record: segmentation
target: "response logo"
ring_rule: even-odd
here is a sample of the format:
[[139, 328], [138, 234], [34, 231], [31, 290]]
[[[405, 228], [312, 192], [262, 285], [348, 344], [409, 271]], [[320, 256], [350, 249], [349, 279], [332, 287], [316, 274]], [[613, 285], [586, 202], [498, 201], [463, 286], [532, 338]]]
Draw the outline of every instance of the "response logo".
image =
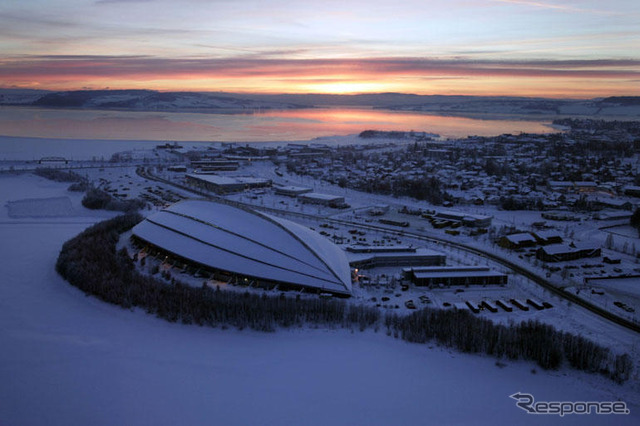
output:
[[579, 415], [588, 414], [599, 414], [606, 415], [615, 414], [627, 415], [631, 412], [627, 407], [626, 403], [622, 401], [558, 401], [535, 401], [533, 395], [526, 393], [518, 392], [509, 396], [515, 400], [518, 407], [529, 414], [552, 415], [558, 415], [562, 417], [566, 415], [575, 414]]

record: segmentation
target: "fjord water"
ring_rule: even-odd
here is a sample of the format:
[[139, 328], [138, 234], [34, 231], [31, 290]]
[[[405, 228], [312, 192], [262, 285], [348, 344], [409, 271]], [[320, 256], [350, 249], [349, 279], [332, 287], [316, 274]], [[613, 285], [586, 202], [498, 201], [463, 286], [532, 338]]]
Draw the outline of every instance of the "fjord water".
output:
[[416, 131], [439, 134], [443, 137], [465, 137], [469, 135], [491, 136], [506, 133], [547, 133], [554, 130], [549, 127], [550, 122], [541, 120], [491, 119], [482, 119], [442, 116], [416, 112], [381, 110], [366, 108], [324, 108], [254, 111], [250, 113], [234, 114], [154, 111], [67, 110], [18, 107], [0, 107], [0, 135], [7, 136], [66, 139], [150, 140], [159, 141], [219, 141], [238, 142], [301, 141], [326, 136], [357, 134], [366, 129]]

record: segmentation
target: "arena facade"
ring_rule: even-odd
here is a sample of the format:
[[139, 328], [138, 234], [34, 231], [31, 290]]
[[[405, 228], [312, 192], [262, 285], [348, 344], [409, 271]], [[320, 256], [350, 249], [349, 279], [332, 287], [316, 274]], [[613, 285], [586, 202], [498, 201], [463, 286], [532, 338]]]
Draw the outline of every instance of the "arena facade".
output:
[[191, 263], [211, 272], [217, 278], [232, 281], [242, 281], [261, 286], [300, 289], [343, 296], [351, 296], [351, 272], [346, 255], [341, 249], [317, 233], [306, 227], [288, 220], [248, 209], [207, 201], [189, 200], [177, 203], [157, 213], [151, 215], [132, 229], [132, 237], [137, 243], [149, 246], [181, 261]]

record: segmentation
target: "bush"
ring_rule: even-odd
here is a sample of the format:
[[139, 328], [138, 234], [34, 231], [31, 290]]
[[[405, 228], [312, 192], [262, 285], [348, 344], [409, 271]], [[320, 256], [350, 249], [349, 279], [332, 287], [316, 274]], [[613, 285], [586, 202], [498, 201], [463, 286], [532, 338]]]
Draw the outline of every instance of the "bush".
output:
[[108, 193], [102, 190], [95, 188], [90, 188], [87, 192], [82, 200], [82, 205], [89, 209], [103, 209], [113, 211], [131, 212], [145, 207], [146, 203], [142, 200], [138, 199], [126, 200], [120, 200], [113, 197]]
[[84, 192], [90, 189], [91, 187], [89, 183], [84, 180], [80, 182], [76, 182], [72, 184], [68, 187], [68, 191], [75, 192]]

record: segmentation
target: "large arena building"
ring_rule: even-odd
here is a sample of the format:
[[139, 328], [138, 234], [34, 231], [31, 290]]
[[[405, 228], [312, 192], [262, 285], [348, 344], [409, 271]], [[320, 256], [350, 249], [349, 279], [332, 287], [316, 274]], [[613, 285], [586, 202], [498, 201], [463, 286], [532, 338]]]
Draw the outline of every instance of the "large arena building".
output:
[[142, 244], [150, 246], [184, 262], [195, 264], [224, 279], [248, 281], [259, 285], [301, 289], [347, 296], [351, 295], [351, 271], [345, 254], [340, 248], [310, 229], [290, 221], [263, 213], [212, 202], [191, 200], [178, 203], [150, 216], [133, 228], [133, 238]]

